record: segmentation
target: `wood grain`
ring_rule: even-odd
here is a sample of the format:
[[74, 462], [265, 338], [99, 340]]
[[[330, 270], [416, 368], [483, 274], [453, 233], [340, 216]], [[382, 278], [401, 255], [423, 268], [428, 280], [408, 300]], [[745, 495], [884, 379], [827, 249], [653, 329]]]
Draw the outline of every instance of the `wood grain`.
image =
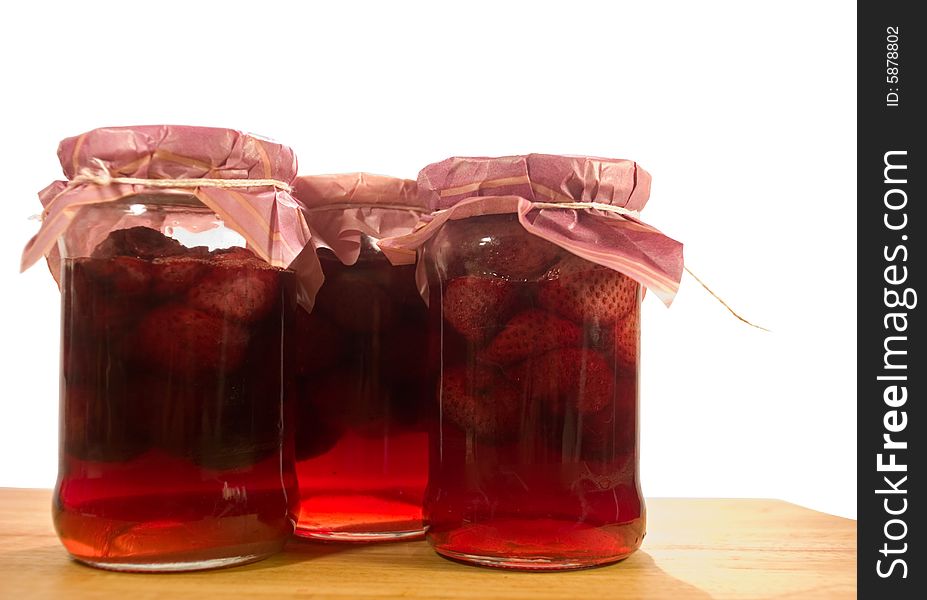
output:
[[69, 560], [51, 528], [49, 490], [0, 489], [0, 598], [127, 598], [135, 600], [154, 598], [299, 598], [546, 599], [643, 599], [855, 598], [856, 523], [775, 500], [737, 499], [648, 499], [649, 532], [642, 549], [619, 564], [582, 571], [553, 573], [520, 573], [465, 566], [437, 557], [423, 541], [373, 545], [344, 545], [291, 542], [284, 553], [255, 564], [218, 571], [164, 575], [117, 574], [85, 567]]

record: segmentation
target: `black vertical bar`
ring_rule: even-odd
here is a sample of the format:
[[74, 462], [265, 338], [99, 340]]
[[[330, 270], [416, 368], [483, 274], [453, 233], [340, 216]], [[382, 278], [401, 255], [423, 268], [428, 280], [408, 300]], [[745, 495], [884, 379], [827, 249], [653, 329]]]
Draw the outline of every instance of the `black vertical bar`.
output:
[[927, 448], [923, 405], [927, 400], [927, 361], [923, 352], [924, 310], [919, 303], [927, 303], [927, 290], [923, 286], [927, 264], [924, 257], [925, 215], [923, 138], [927, 107], [923, 93], [925, 21], [914, 17], [918, 3], [863, 1], [858, 5], [857, 48], [858, 151], [857, 160], [858, 194], [858, 279], [858, 400], [858, 589], [860, 598], [923, 598], [927, 584], [927, 565], [923, 546], [927, 541], [923, 530], [924, 496], [913, 491], [925, 488], [923, 464]]

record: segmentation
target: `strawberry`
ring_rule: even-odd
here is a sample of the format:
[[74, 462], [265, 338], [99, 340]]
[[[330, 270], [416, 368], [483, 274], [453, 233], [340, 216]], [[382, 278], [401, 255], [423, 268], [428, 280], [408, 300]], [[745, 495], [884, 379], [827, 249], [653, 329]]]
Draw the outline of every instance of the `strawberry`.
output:
[[620, 368], [627, 370], [636, 370], [639, 356], [640, 330], [640, 322], [637, 313], [631, 313], [624, 319], [616, 324], [612, 330], [613, 340], [612, 350]]
[[578, 416], [578, 436], [575, 442], [583, 459], [610, 460], [632, 451], [636, 442], [637, 425], [636, 421], [637, 391], [636, 376], [629, 374], [620, 374], [615, 380], [614, 401], [595, 412]]
[[455, 259], [451, 263], [451, 273], [492, 276], [517, 281], [529, 281], [544, 273], [563, 252], [559, 247], [526, 231], [514, 213], [479, 216], [445, 223], [436, 243], [454, 254]]
[[561, 348], [530, 358], [507, 369], [509, 378], [520, 384], [527, 395], [548, 407], [551, 413], [561, 415], [571, 411], [586, 416], [600, 411], [614, 400], [615, 376], [604, 355], [596, 351], [583, 348]]
[[351, 332], [368, 333], [380, 331], [389, 327], [395, 318], [394, 304], [383, 288], [369, 278], [367, 270], [357, 268], [357, 272], [343, 271], [335, 276], [327, 279], [316, 298], [317, 309], [329, 315], [340, 327]]
[[383, 333], [357, 337], [352, 341], [351, 360], [361, 365], [369, 377], [378, 381], [378, 393], [388, 405], [387, 414], [390, 427], [420, 425], [424, 414], [431, 409], [430, 403], [434, 400], [436, 378], [431, 366], [437, 362], [437, 353], [431, 357], [428, 352], [429, 344], [438, 342], [429, 338], [426, 324], [422, 318], [408, 318], [396, 323], [393, 329]]
[[469, 367], [461, 366], [450, 367], [443, 374], [441, 386], [441, 414], [454, 422], [467, 433], [472, 433], [482, 441], [503, 441], [518, 436], [519, 397], [515, 386], [503, 377], [494, 368], [479, 365]]
[[640, 340], [640, 318], [636, 311], [632, 311], [625, 319], [617, 324], [614, 350], [615, 356], [620, 366], [625, 369], [636, 369], [639, 358]]
[[493, 339], [479, 357], [485, 361], [505, 365], [521, 361], [532, 355], [541, 354], [559, 348], [579, 345], [582, 339], [582, 329], [572, 322], [540, 309], [530, 309], [514, 316]]
[[430, 381], [426, 380], [413, 382], [397, 380], [390, 383], [388, 395], [390, 402], [389, 410], [390, 426], [399, 431], [403, 430], [416, 431], [427, 431], [428, 425], [427, 417], [432, 413], [435, 387], [433, 377]]
[[247, 375], [203, 374], [192, 376], [147, 375], [137, 379], [137, 400], [144, 411], [146, 427], [150, 430], [153, 444], [174, 455], [192, 460], [196, 464], [211, 470], [228, 470], [253, 465], [281, 448], [280, 426], [281, 414], [280, 394], [274, 392], [261, 375], [249, 371]]
[[338, 443], [344, 432], [344, 424], [330, 404], [319, 399], [316, 381], [299, 379], [291, 383], [290, 391], [291, 400], [295, 406], [295, 417], [294, 422], [296, 459], [301, 461], [325, 454]]
[[145, 294], [149, 290], [152, 278], [151, 265], [148, 261], [126, 256], [116, 256], [102, 259], [94, 258], [86, 259], [82, 263], [88, 274], [102, 285], [111, 290], [114, 295], [126, 297], [137, 297]]
[[98, 277], [105, 281], [119, 294], [140, 295], [149, 291], [149, 287], [153, 285], [152, 291], [158, 295], [167, 295], [176, 292], [177, 285], [189, 286], [193, 278], [187, 274], [193, 270], [193, 264], [183, 259], [188, 258], [203, 258], [208, 254], [204, 247], [189, 248], [153, 229], [146, 227], [134, 227], [111, 232], [107, 238], [96, 247], [92, 254], [92, 259], [88, 265]]
[[624, 371], [636, 371], [639, 358], [640, 330], [640, 320], [636, 307], [617, 323], [601, 324], [594, 322], [587, 323], [585, 331], [587, 344], [615, 358], [617, 368]]
[[297, 306], [285, 312], [284, 340], [286, 348], [284, 355], [288, 373], [294, 373], [300, 376], [325, 371], [338, 362], [345, 351], [344, 337], [338, 328], [333, 325], [328, 317], [318, 312], [309, 313], [301, 307]]
[[238, 324], [187, 306], [174, 304], [163, 306], [150, 311], [139, 323], [133, 348], [136, 359], [166, 372], [187, 375], [206, 371], [223, 372], [234, 371], [242, 364], [248, 340], [248, 331]]
[[313, 380], [306, 390], [309, 404], [328, 420], [336, 420], [345, 427], [362, 436], [380, 436], [385, 434], [390, 401], [389, 392], [384, 382], [366, 372], [360, 363], [329, 372], [327, 375]]
[[100, 266], [110, 261], [86, 258], [66, 262], [66, 271], [62, 284], [65, 319], [62, 325], [70, 336], [78, 338], [103, 336], [109, 339], [121, 338], [136, 318], [137, 314], [145, 310], [145, 297], [137, 294], [115, 294], [107, 279], [100, 279]]
[[192, 458], [194, 463], [207, 469], [220, 471], [248, 467], [261, 461], [276, 453], [278, 461], [283, 443], [281, 426], [283, 414], [279, 383], [268, 385], [267, 379], [250, 372], [244, 372], [214, 384], [212, 394], [207, 396], [203, 409], [198, 415], [199, 421], [192, 440]]
[[389, 295], [395, 303], [411, 313], [423, 314], [428, 311], [426, 305], [422, 298], [415, 279], [416, 265], [411, 265], [385, 267], [379, 270], [386, 270], [386, 276], [383, 285]]
[[209, 255], [210, 260], [214, 263], [222, 264], [223, 263], [239, 264], [243, 262], [250, 263], [254, 263], [259, 266], [266, 266], [266, 263], [250, 250], [243, 247], [231, 247], [213, 250]]
[[108, 462], [128, 460], [146, 450], [146, 424], [142, 414], [137, 414], [138, 406], [135, 399], [126, 389], [126, 374], [120, 371], [118, 375], [94, 382], [96, 385], [80, 385], [69, 383], [63, 387], [62, 417], [61, 422], [64, 428], [62, 442], [65, 452], [69, 455], [83, 460]]
[[257, 261], [235, 259], [223, 262], [218, 266], [209, 270], [187, 294], [187, 300], [190, 306], [217, 316], [246, 323], [251, 323], [261, 320], [271, 311], [279, 296], [280, 289], [279, 270]]
[[110, 387], [118, 384], [115, 380], [125, 376], [123, 365], [126, 355], [126, 334], [134, 329], [136, 315], [146, 310], [139, 298], [129, 298], [113, 294], [110, 289], [88, 275], [83, 258], [79, 261], [66, 261], [62, 287], [62, 326], [61, 364], [63, 381], [68, 385], [79, 382], [92, 386]]
[[602, 323], [615, 323], [629, 313], [639, 302], [639, 284], [627, 276], [604, 266], [589, 262], [574, 256], [570, 256], [554, 266], [539, 284], [538, 299], [541, 306], [558, 314], [581, 324], [591, 320], [596, 320]]
[[371, 339], [370, 344], [377, 347], [383, 376], [395, 381], [414, 383], [425, 381], [430, 375], [429, 345], [438, 341], [430, 339], [427, 321], [414, 315], [397, 322], [393, 329]]
[[206, 267], [206, 263], [201, 259], [191, 256], [182, 255], [153, 259], [152, 264], [153, 280], [151, 292], [157, 296], [174, 296], [184, 293], [195, 283]]
[[149, 260], [155, 258], [183, 254], [187, 250], [179, 242], [164, 235], [159, 231], [146, 227], [140, 226], [113, 231], [93, 250], [92, 257], [97, 258], [110, 258], [116, 256], [123, 256]]
[[445, 319], [469, 341], [478, 342], [491, 335], [499, 323], [507, 317], [515, 302], [515, 296], [513, 284], [503, 279], [492, 277], [465, 276], [452, 279], [446, 285], [442, 308]]

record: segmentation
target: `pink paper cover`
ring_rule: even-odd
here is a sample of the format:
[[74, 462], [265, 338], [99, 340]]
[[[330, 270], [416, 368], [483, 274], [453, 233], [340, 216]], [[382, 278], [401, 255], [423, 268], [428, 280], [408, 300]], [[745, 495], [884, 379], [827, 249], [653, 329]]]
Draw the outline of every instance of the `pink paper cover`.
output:
[[315, 248], [330, 248], [344, 265], [353, 265], [359, 256], [362, 234], [376, 239], [404, 235], [412, 231], [426, 209], [421, 198], [416, 194], [416, 181], [366, 173], [348, 173], [344, 174], [305, 176], [297, 177], [294, 186], [296, 199], [302, 207], [312, 235], [312, 243]]

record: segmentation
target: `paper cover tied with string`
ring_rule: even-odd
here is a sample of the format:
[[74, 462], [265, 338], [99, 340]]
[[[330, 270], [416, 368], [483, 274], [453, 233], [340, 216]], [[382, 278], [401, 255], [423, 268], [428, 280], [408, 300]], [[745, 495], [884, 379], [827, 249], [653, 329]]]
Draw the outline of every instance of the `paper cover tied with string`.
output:
[[[29, 241], [23, 253], [21, 267], [25, 270], [44, 255], [53, 274], [58, 277], [60, 256], [57, 245], [67, 231], [68, 254], [88, 256], [110, 232], [124, 228], [127, 223], [140, 224], [169, 234], [172, 227], [169, 211], [153, 211], [148, 215], [134, 214], [130, 211], [94, 211], [91, 218], [85, 208], [140, 197], [169, 195], [194, 199], [215, 213], [199, 224], [203, 228], [214, 227], [215, 217], [244, 238], [248, 248], [272, 266], [286, 268], [310, 240], [309, 230], [289, 191], [297, 170], [296, 156], [290, 148], [256, 136], [229, 129], [164, 125], [101, 128], [61, 141], [57, 153], [67, 180], [54, 182], [38, 194], [44, 208], [38, 233]], [[320, 277], [303, 280], [310, 288], [318, 286]], [[197, 228], [188, 218], [184, 226]]]
[[415, 181], [368, 173], [358, 172], [340, 174], [301, 176], [294, 183], [294, 193], [303, 210], [305, 218], [312, 233], [312, 244], [317, 248], [329, 248], [344, 265], [353, 265], [357, 260], [365, 237], [375, 240], [405, 234], [411, 231], [427, 208], [417, 194]]
[[639, 214], [649, 198], [651, 176], [634, 161], [591, 157], [530, 154], [495, 158], [475, 157], [455, 157], [425, 167], [418, 176], [418, 192], [424, 203], [432, 212], [424, 217], [412, 233], [380, 241], [380, 246], [394, 264], [408, 264], [414, 261], [426, 242], [437, 233], [445, 222], [490, 214], [515, 213], [526, 231], [591, 262], [611, 268], [636, 280], [669, 305], [677, 292], [684, 267], [682, 245], [639, 219]]

